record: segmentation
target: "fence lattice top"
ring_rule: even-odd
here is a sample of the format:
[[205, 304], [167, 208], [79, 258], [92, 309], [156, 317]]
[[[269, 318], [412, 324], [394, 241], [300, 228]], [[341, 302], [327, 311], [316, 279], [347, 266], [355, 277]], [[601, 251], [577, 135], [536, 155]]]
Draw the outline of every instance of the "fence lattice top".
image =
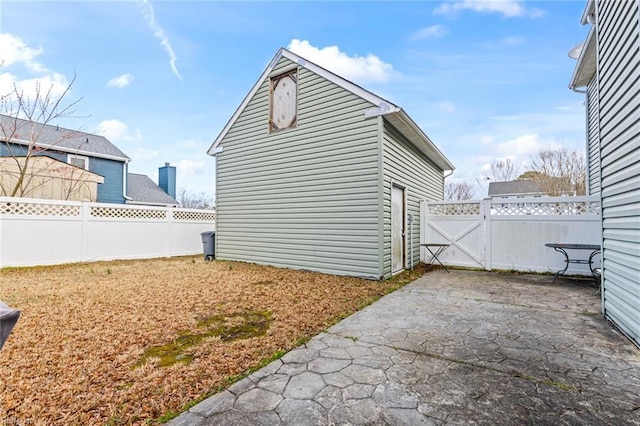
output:
[[191, 221], [211, 221], [215, 220], [215, 211], [174, 211], [174, 216], [173, 214], [174, 219], [180, 220]]
[[493, 216], [528, 216], [551, 215], [569, 215], [573, 216], [600, 215], [601, 206], [599, 200], [594, 197], [553, 197], [541, 198], [519, 198], [487, 199], [477, 202], [442, 202], [428, 203], [428, 216], [479, 216], [483, 210]]
[[83, 215], [83, 209], [87, 209], [87, 217], [98, 218], [129, 219], [146, 220], [150, 219], [159, 220], [175, 220], [183, 222], [215, 222], [216, 212], [212, 210], [180, 209], [169, 207], [153, 207], [81, 202], [52, 200], [42, 200], [36, 199], [0, 197], [0, 215], [39, 216], [66, 217], [77, 217]]
[[136, 209], [112, 207], [91, 207], [91, 216], [96, 217], [121, 218], [153, 219], [166, 219], [166, 210]]
[[492, 215], [600, 215], [600, 203], [592, 201], [565, 201], [563, 202], [518, 203], [517, 202], [509, 203], [492, 203], [491, 210]]
[[438, 216], [450, 216], [473, 215], [480, 215], [480, 203], [453, 203], [439, 204], [429, 204], [429, 215]]
[[41, 216], [59, 216], [70, 217], [79, 216], [81, 212], [81, 206], [35, 203], [13, 202], [2, 202], [0, 205], [0, 212], [4, 214], [24, 215]]

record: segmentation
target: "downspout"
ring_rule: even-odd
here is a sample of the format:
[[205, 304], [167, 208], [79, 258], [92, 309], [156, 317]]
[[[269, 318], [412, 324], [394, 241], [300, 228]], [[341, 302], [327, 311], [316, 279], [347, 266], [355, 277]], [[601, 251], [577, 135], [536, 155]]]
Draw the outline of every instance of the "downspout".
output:
[[132, 198], [127, 196], [127, 190], [128, 170], [128, 162], [131, 160], [125, 160], [124, 166], [123, 169], [123, 184], [122, 193], [126, 204], [126, 201], [130, 201], [134, 200]]

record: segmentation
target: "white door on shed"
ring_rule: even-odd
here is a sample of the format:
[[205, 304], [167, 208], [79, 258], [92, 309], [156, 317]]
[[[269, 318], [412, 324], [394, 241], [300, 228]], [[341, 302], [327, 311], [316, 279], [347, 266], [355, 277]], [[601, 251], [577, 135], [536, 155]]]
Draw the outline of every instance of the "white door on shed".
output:
[[404, 188], [392, 185], [391, 198], [391, 265], [393, 274], [404, 270], [405, 250], [405, 211]]

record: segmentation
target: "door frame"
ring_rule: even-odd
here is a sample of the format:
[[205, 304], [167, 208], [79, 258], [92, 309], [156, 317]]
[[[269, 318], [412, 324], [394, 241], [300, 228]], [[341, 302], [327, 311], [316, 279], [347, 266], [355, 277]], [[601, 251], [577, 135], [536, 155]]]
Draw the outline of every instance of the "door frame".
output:
[[[390, 248], [391, 256], [390, 269], [391, 275], [397, 274], [407, 269], [407, 235], [406, 231], [407, 219], [407, 185], [392, 179], [391, 178], [390, 193], [390, 220], [391, 224], [390, 231]], [[393, 242], [393, 196], [394, 188], [401, 190], [402, 194], [402, 203], [401, 201], [402, 209], [402, 246], [401, 244], [402, 252], [402, 268], [394, 271], [393, 264], [394, 243]]]

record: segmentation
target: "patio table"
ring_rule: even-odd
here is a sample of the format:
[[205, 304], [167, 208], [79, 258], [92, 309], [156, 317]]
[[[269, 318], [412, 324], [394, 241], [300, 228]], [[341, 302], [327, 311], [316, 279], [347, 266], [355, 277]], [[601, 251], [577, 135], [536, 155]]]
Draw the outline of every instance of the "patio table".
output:
[[[565, 258], [565, 267], [554, 274], [553, 283], [557, 278], [557, 277], [564, 274], [567, 270], [570, 263], [579, 264], [588, 264], [592, 275], [595, 278], [599, 278], [600, 274], [597, 270], [593, 268], [593, 260], [595, 256], [601, 252], [601, 246], [594, 244], [561, 243], [546, 243], [545, 246], [552, 248], [556, 251], [563, 254]], [[584, 251], [592, 251], [588, 257], [577, 257], [578, 254], [572, 255], [575, 257], [570, 257], [569, 253], [567, 253], [567, 250]]]
[[434, 260], [437, 261], [449, 274], [449, 272], [445, 265], [440, 261], [438, 257], [446, 248], [450, 246], [450, 243], [424, 243], [419, 245], [426, 248], [432, 256], [426, 263], [433, 264]]

